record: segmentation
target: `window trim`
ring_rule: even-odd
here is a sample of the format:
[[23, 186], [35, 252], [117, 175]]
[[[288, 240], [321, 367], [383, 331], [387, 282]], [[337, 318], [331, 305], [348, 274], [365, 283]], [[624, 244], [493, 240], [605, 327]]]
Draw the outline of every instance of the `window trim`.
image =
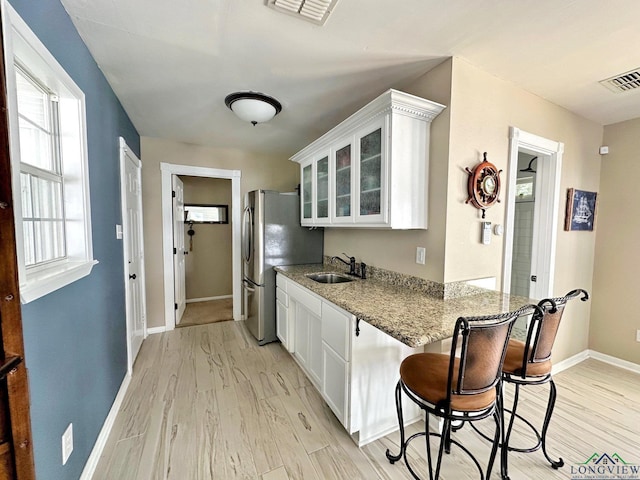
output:
[[[8, 110], [16, 234], [16, 241], [21, 302], [28, 303], [74, 282], [90, 274], [93, 266], [99, 262], [93, 258], [89, 185], [85, 95], [63, 68], [6, 0], [2, 0]], [[36, 269], [25, 269], [22, 212], [20, 193], [20, 153], [15, 70], [16, 58], [42, 81], [59, 95], [59, 116], [73, 125], [70, 142], [68, 132], [62, 131], [60, 141], [63, 153], [62, 166], [65, 188], [63, 194], [66, 212], [79, 212], [73, 215], [65, 215], [65, 222], [67, 258]]]

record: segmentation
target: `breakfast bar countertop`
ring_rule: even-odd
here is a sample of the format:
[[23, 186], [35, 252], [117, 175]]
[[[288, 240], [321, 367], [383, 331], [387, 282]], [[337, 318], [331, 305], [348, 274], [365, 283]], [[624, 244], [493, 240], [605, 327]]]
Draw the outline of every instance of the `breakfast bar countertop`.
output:
[[308, 274], [330, 272], [344, 274], [344, 269], [340, 270], [323, 264], [278, 266], [274, 270], [295, 282], [373, 326], [411, 347], [420, 347], [452, 336], [456, 319], [462, 316], [481, 316], [516, 310], [533, 302], [530, 298], [506, 294], [497, 291], [481, 289], [476, 294], [452, 299], [443, 299], [403, 286], [399, 286], [377, 279], [361, 279], [356, 277], [350, 282], [334, 284], [322, 284], [308, 278]]

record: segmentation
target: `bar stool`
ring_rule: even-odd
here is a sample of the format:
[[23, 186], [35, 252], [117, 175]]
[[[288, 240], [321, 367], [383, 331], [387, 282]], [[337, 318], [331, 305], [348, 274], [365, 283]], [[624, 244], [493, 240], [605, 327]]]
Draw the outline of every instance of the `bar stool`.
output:
[[[387, 449], [386, 456], [391, 465], [402, 458], [413, 478], [420, 479], [408, 461], [407, 450], [410, 442], [420, 436], [426, 436], [426, 448], [430, 479], [434, 479], [431, 453], [430, 436], [441, 437], [435, 471], [435, 480], [439, 478], [443, 452], [450, 453], [451, 444], [456, 445], [472, 459], [479, 471], [481, 480], [485, 478], [479, 462], [462, 444], [451, 438], [451, 421], [471, 422], [493, 416], [496, 426], [487, 472], [489, 478], [498, 448], [503, 439], [502, 416], [500, 389], [501, 371], [511, 330], [516, 319], [523, 315], [531, 314], [538, 306], [529, 305], [516, 311], [488, 316], [458, 318], [455, 325], [450, 354], [422, 353], [409, 356], [402, 363], [400, 369], [400, 379], [395, 389], [396, 405], [400, 431], [400, 452], [395, 456]], [[402, 411], [402, 391], [425, 412], [425, 431], [416, 433], [405, 440], [405, 435]], [[429, 432], [429, 420], [430, 414], [443, 419], [442, 434]], [[460, 356], [455, 355], [460, 347]]]
[[[546, 437], [556, 400], [556, 387], [551, 374], [552, 365], [551, 358], [552, 349], [567, 301], [582, 295], [581, 300], [586, 302], [589, 298], [588, 292], [582, 289], [577, 289], [569, 292], [563, 297], [541, 300], [538, 305], [540, 309], [532, 317], [525, 342], [513, 338], [509, 341], [502, 371], [502, 381], [506, 384], [514, 384], [515, 388], [512, 408], [504, 410], [511, 414], [505, 437], [504, 452], [513, 451], [524, 453], [534, 452], [541, 448], [547, 460], [553, 469], [558, 469], [564, 465], [563, 459], [553, 460], [546, 451]], [[550, 384], [549, 396], [541, 434], [531, 422], [516, 413], [518, 405], [520, 386], [542, 385], [546, 383]], [[516, 418], [525, 423], [532, 431], [536, 437], [536, 444], [529, 448], [517, 448], [509, 445], [512, 429]], [[508, 462], [505, 454], [503, 479], [508, 479]]]

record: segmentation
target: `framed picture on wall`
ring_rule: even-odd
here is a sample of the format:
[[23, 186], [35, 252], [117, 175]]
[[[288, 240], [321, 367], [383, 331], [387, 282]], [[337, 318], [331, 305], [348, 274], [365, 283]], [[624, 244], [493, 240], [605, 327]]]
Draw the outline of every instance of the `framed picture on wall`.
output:
[[570, 188], [567, 192], [567, 199], [565, 221], [565, 231], [593, 231], [595, 226], [597, 210], [597, 193]]

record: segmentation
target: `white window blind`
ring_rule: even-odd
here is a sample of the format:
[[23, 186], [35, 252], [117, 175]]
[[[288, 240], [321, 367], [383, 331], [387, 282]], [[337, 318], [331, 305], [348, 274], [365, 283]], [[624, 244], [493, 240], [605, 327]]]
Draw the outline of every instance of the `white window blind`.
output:
[[63, 177], [60, 163], [59, 146], [57, 97], [20, 66], [16, 64], [16, 83], [20, 145], [20, 170], [23, 225], [23, 243], [25, 267], [32, 267], [63, 259], [66, 255], [65, 240], [65, 226], [63, 192]]

